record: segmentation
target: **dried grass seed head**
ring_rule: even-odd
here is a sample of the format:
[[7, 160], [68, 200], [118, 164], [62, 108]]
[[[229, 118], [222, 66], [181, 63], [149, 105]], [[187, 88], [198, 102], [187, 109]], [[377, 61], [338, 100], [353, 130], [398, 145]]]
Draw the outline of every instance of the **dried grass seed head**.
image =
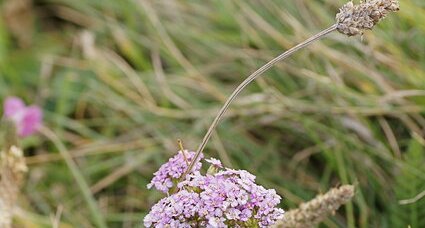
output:
[[399, 4], [398, 0], [367, 0], [365, 1], [361, 1], [360, 4], [355, 4], [351, 1], [346, 4], [340, 8], [340, 12], [336, 15], [337, 29], [340, 33], [350, 36], [358, 35], [362, 35], [364, 30], [371, 29], [390, 12], [395, 12], [399, 10]]
[[283, 219], [277, 223], [274, 227], [285, 228], [310, 228], [317, 227], [317, 225], [325, 219], [331, 214], [335, 213], [335, 212], [340, 206], [345, 204], [349, 201], [354, 197], [355, 189], [353, 185], [345, 185], [338, 188], [334, 188], [330, 190], [325, 194], [316, 196], [313, 200], [307, 202], [300, 205], [297, 209], [293, 209], [289, 211], [285, 212]]

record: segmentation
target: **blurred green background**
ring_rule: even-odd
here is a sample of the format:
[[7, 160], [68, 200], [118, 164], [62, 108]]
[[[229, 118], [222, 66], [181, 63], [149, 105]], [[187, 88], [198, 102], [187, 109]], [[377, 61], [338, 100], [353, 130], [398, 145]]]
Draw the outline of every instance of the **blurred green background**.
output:
[[[339, 0], [118, 0], [0, 0], [0, 101], [11, 95], [22, 97], [26, 102], [40, 105], [45, 111], [44, 123], [57, 137], [47, 137], [41, 134], [23, 140], [30, 171], [18, 205], [17, 227], [50, 227], [55, 217], [59, 218], [63, 227], [99, 227], [102, 222], [109, 227], [138, 227], [149, 208], [164, 195], [145, 188], [155, 170], [178, 150], [177, 139], [182, 139], [186, 148], [195, 150], [224, 100], [247, 75], [278, 54], [334, 23], [335, 12], [347, 1]], [[425, 190], [425, 2], [421, 0], [400, 0], [401, 11], [390, 16], [362, 37], [346, 37], [336, 32], [279, 64], [247, 88], [233, 105], [205, 150], [206, 157], [218, 157], [229, 167], [248, 170], [257, 176], [257, 182], [269, 188], [274, 188], [284, 197], [281, 206], [290, 209], [322, 192], [342, 184], [356, 184], [356, 198], [321, 225], [328, 227], [425, 227], [425, 197], [407, 205], [400, 205], [399, 200], [412, 198]], [[67, 166], [57, 147], [62, 144], [77, 163], [78, 168]], [[82, 174], [89, 187], [76, 183], [73, 172]], [[81, 190], [91, 193], [84, 197]]]

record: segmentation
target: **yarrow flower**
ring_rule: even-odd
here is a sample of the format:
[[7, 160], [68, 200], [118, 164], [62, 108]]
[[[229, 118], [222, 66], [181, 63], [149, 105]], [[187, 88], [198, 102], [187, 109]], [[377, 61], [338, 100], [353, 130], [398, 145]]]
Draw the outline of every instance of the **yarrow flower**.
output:
[[[214, 174], [209, 174], [203, 175], [198, 171], [193, 172], [187, 176], [185, 180], [177, 184], [177, 192], [165, 198], [161, 199], [158, 203], [154, 205], [149, 213], [144, 219], [144, 225], [147, 227], [164, 227], [167, 225], [171, 227], [267, 227], [274, 224], [278, 220], [283, 218], [284, 211], [276, 207], [280, 203], [281, 197], [272, 189], [267, 189], [255, 183], [255, 176], [244, 170], [235, 170], [226, 168], [225, 170], [221, 170]], [[209, 162], [217, 165], [221, 165], [220, 161], [216, 159], [208, 159]]]
[[14, 97], [10, 97], [5, 100], [4, 105], [4, 117], [10, 119], [15, 123], [17, 130], [18, 136], [24, 137], [28, 136], [34, 133], [41, 124], [42, 120], [42, 112], [39, 107], [34, 105], [30, 106], [25, 106], [24, 102], [20, 98]]
[[147, 227], [165, 227], [167, 224], [171, 227], [190, 227], [195, 224], [189, 221], [189, 218], [193, 218], [199, 208], [199, 203], [200, 201], [199, 194], [192, 192], [182, 190], [168, 197], [162, 199], [156, 204], [152, 207], [150, 212], [144, 219], [144, 225]]
[[[161, 166], [158, 171], [154, 173], [154, 176], [150, 183], [147, 186], [148, 190], [153, 187], [162, 192], [167, 193], [175, 184], [182, 175], [187, 169], [195, 154], [195, 152], [190, 152], [186, 150], [177, 152], [179, 153], [173, 157], [169, 159], [169, 161]], [[202, 163], [198, 161], [193, 168], [191, 172], [195, 172], [201, 169]]]

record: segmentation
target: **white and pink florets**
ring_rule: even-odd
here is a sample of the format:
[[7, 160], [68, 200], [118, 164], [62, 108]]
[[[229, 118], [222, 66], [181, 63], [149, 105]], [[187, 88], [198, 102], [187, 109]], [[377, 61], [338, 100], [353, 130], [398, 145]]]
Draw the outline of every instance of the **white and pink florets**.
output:
[[[154, 173], [154, 177], [148, 185], [147, 184], [148, 189], [155, 187], [159, 191], [166, 193], [171, 189], [188, 168], [189, 164], [193, 159], [195, 155], [195, 152], [187, 151], [188, 150], [183, 150], [178, 152], [178, 154], [171, 158], [166, 163], [162, 165], [158, 171]], [[192, 172], [195, 172], [201, 169], [202, 164], [199, 160], [192, 169]]]
[[[224, 168], [218, 159], [211, 158], [206, 161], [216, 168], [220, 168], [214, 173], [208, 173], [204, 175], [200, 174], [201, 164], [197, 163], [194, 170], [184, 180], [177, 184], [176, 192], [162, 199], [150, 209], [151, 210], [144, 219], [144, 225], [147, 227], [166, 227], [167, 225], [173, 227], [267, 227], [274, 224], [278, 220], [283, 218], [284, 211], [276, 206], [280, 203], [281, 197], [272, 189], [267, 189], [255, 183], [255, 176], [244, 170], [236, 170]], [[170, 161], [161, 167], [153, 179], [157, 179], [158, 174], [162, 175], [161, 179], [167, 180], [163, 174], [166, 169], [171, 170], [170, 164], [176, 165]], [[160, 189], [169, 189], [173, 183]], [[184, 171], [179, 171], [177, 176], [180, 177]], [[185, 166], [178, 162], [179, 167]], [[176, 157], [180, 157], [179, 153]]]

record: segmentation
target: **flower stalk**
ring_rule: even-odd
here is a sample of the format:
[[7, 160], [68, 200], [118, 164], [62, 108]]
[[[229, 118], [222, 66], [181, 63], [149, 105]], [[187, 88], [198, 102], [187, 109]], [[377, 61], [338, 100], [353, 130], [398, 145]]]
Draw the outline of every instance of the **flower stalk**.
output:
[[186, 172], [183, 177], [189, 173], [190, 173], [195, 161], [197, 160], [205, 147], [211, 136], [218, 124], [223, 117], [225, 113], [228, 109], [230, 105], [245, 87], [249, 85], [253, 81], [275, 65], [277, 63], [287, 58], [299, 50], [307, 46], [323, 37], [337, 29], [337, 25], [335, 24], [320, 32], [301, 43], [288, 50], [271, 60], [246, 78], [232, 93], [228, 98], [218, 113], [207, 131], [196, 152], [194, 159]]
[[194, 165], [198, 160], [200, 155], [205, 147], [215, 129], [229, 107], [230, 105], [245, 87], [272, 67], [277, 63], [287, 58], [296, 52], [316, 41], [324, 37], [334, 31], [337, 31], [348, 36], [362, 35], [364, 30], [370, 30], [380, 21], [387, 16], [390, 12], [394, 12], [399, 10], [399, 5], [398, 0], [365, 0], [356, 5], [351, 1], [341, 7], [339, 12], [336, 16], [336, 23], [328, 28], [320, 32], [288, 50], [271, 60], [247, 77], [232, 93], [219, 111], [206, 133], [197, 150], [194, 158], [185, 173], [182, 175], [181, 180], [184, 180], [185, 176], [190, 173]]

